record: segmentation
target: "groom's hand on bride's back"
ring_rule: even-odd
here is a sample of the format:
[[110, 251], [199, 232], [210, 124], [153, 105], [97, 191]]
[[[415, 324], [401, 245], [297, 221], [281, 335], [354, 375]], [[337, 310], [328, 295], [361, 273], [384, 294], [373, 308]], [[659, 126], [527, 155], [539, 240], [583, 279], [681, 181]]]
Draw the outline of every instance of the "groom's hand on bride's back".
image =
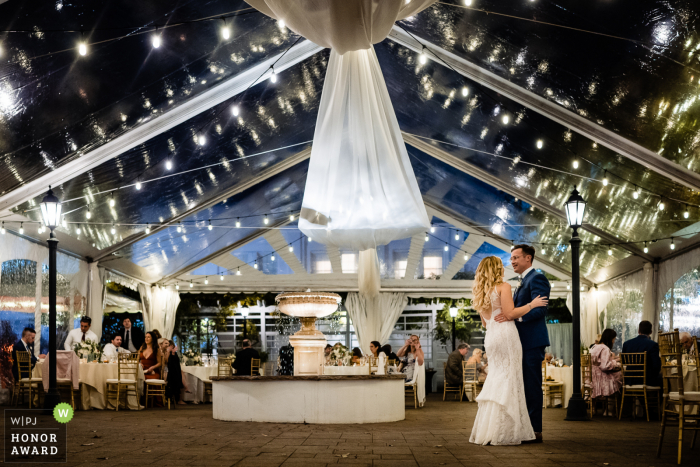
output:
[[509, 321], [511, 321], [510, 319], [506, 317], [503, 313], [501, 313], [494, 317], [494, 321], [501, 323]]

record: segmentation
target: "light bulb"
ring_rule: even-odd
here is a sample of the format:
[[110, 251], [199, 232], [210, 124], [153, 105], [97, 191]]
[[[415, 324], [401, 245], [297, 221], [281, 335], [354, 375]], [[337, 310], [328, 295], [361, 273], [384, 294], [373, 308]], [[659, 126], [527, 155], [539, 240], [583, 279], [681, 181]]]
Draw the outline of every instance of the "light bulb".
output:
[[574, 160], [573, 163], [573, 168], [576, 169], [579, 167], [579, 163], [578, 160]]
[[312, 242], [312, 238], [311, 237], [307, 237], [307, 239], [309, 243]]
[[419, 60], [420, 64], [425, 64], [427, 61], [427, 57], [425, 47], [423, 47], [419, 57]]
[[472, 0], [464, 0], [465, 5], [467, 6], [471, 6], [472, 2]]
[[193, 282], [191, 281], [189, 285], [191, 289], [192, 287], [193, 289]]
[[236, 274], [237, 275], [239, 276], [243, 274], [241, 273], [240, 268], [238, 268]]
[[606, 173], [602, 181], [603, 185], [606, 186], [607, 186], [609, 182], [607, 177], [607, 173]]
[[206, 137], [203, 135], [199, 135], [198, 140], [197, 138], [198, 143], [200, 146], [204, 146], [206, 143]]
[[156, 33], [156, 34], [153, 35], [152, 40], [152, 44], [154, 48], [159, 48], [161, 44], [161, 39], [160, 35]]
[[284, 29], [286, 26], [286, 24], [284, 20], [281, 19], [277, 21], [277, 25], [280, 29]]
[[458, 240], [456, 241], [460, 240], [459, 233], [455, 233], [455, 240]]
[[79, 53], [81, 56], [85, 56], [87, 53], [87, 46], [85, 42], [81, 42], [80, 44], [79, 42], [79, 48], [78, 46]]
[[111, 231], [111, 234], [115, 235], [116, 233], [116, 229], [114, 225], [115, 224], [113, 224], [110, 231]]
[[293, 214], [289, 214], [291, 215], [289, 217], [290, 221], [294, 221], [294, 217], [295, 218]]
[[258, 268], [258, 266], [257, 262], [255, 262], [254, 267], [257, 271]]
[[583, 291], [585, 290], [583, 285], [582, 287], [581, 285], [580, 290]]
[[634, 199], [638, 199], [639, 197], [639, 189], [636, 189], [633, 193], [633, 195], [632, 193]]
[[293, 252], [293, 246], [291, 245], [289, 245], [289, 249], [288, 247], [289, 252]]
[[77, 229], [76, 227], [76, 235], [80, 235], [81, 231], [82, 230], [78, 227]]
[[205, 280], [205, 285], [208, 285], [209, 281], [208, 282], [208, 277], [206, 277]]
[[687, 209], [687, 208], [686, 206], [686, 210], [683, 215], [684, 218], [687, 219], [689, 218], [689, 213]]
[[231, 34], [231, 28], [225, 25], [221, 30], [223, 39], [227, 40], [229, 39]]
[[543, 141], [540, 139], [541, 140], [537, 140], [536, 146], [538, 149], [542, 149], [543, 147]]
[[444, 247], [444, 251], [449, 251], [449, 247], [447, 243], [446, 243]]
[[172, 163], [170, 159], [167, 159], [166, 164], [166, 168], [167, 170], [171, 170], [172, 168]]
[[220, 276], [220, 280], [223, 281], [224, 280], [224, 276], [222, 273]]
[[567, 290], [570, 290], [571, 286], [571, 285], [567, 283]]
[[150, 228], [150, 224], [147, 224], [145, 231], [146, 234], [150, 234], [151, 229]]
[[209, 220], [208, 230], [210, 230], [210, 232], [213, 228], [212, 223], [211, 225], [211, 220]]
[[19, 232], [21, 235], [24, 234], [23, 223], [20, 224]]
[[275, 83], [277, 82], [277, 78], [276, 74], [274, 70], [274, 68], [272, 68], [272, 72], [270, 77], [270, 81], [273, 83]]
[[176, 284], [176, 290], [179, 290], [180, 289], [179, 284]]
[[86, 219], [91, 219], [92, 215], [91, 214], [91, 212], [88, 204], [86, 215]]
[[435, 227], [432, 227], [431, 225], [430, 232], [433, 233], [435, 232]]
[[271, 256], [271, 261], [275, 261], [275, 256], [273, 253]]
[[659, 210], [664, 210], [665, 208], [665, 204], [662, 202], [660, 202], [658, 208], [659, 206]]
[[675, 244], [673, 239], [671, 239], [671, 242], [670, 249], [673, 250], [675, 249]]
[[503, 125], [504, 124], [508, 124], [509, 122], [509, 117], [508, 115], [504, 115], [502, 118]]
[[466, 86], [462, 88], [462, 96], [466, 97], [467, 95], [468, 97], [469, 92], [468, 88]]
[[541, 252], [542, 254], [546, 254], [546, 249], [543, 248]]
[[240, 218], [237, 218], [235, 226], [237, 227], [235, 228], [239, 228], [241, 227]]
[[115, 202], [113, 195], [114, 194], [109, 195], [111, 196], [109, 201], [109, 205], [110, 207], [114, 207], [116, 203]]
[[135, 185], [135, 188], [140, 191], [142, 186], [140, 181], [137, 181]]
[[232, 112], [233, 116], [238, 116], [240, 112], [239, 107], [236, 105], [235, 104], [232, 108]]
[[4, 222], [3, 220], [2, 225], [0, 228], [0, 232], [3, 236], [4, 235], [6, 234], [6, 230], [4, 226]]
[[268, 225], [269, 224], [269, 220], [267, 215], [266, 214], [263, 221], [265, 225]]
[[464, 261], [467, 261], [469, 258], [467, 253], [465, 253], [463, 257]]
[[613, 252], [611, 248], [609, 248], [608, 251], [608, 255], [611, 256], [612, 256]]
[[648, 249], [647, 242], [644, 242], [644, 253], [648, 253]]
[[429, 241], [429, 237], [427, 233], [426, 232], [425, 238], [425, 242], [428, 242]]

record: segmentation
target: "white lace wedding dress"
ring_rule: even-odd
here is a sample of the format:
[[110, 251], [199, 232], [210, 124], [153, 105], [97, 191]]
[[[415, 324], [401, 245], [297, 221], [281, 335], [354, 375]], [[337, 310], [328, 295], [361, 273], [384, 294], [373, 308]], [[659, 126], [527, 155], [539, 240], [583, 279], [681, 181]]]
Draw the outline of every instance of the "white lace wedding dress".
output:
[[514, 321], [500, 323], [493, 320], [501, 311], [500, 295], [494, 289], [491, 293], [492, 312], [488, 319], [484, 316], [487, 329], [484, 344], [489, 363], [489, 371], [481, 392], [477, 398], [478, 409], [469, 442], [484, 445], [518, 445], [523, 441], [536, 439], [529, 417], [525, 398], [522, 368], [522, 347]]

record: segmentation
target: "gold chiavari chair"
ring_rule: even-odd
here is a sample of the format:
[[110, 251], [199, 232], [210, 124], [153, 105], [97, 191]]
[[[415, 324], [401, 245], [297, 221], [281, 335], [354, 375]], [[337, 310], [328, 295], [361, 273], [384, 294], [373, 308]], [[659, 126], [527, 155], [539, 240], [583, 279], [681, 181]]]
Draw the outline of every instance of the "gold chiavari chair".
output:
[[463, 374], [462, 394], [460, 397], [460, 401], [462, 400], [463, 396], [470, 392], [469, 402], [474, 402], [484, 383], [479, 382], [478, 376], [477, 363], [472, 363], [462, 362]]
[[417, 384], [415, 374], [413, 380], [405, 383], [405, 397], [413, 397], [414, 404], [414, 408], [418, 410], [417, 391]]
[[136, 401], [138, 411], [140, 408], [138, 385], [139, 359], [138, 352], [128, 354], [124, 353], [118, 353], [118, 379], [107, 379], [106, 384], [106, 399], [109, 404], [111, 396], [115, 396], [115, 405], [116, 411], [118, 411], [122, 394], [124, 398], [125, 407], [128, 407], [128, 399], [129, 395], [134, 394]]
[[563, 383], [555, 381], [547, 380], [547, 362], [543, 360], [542, 365], [542, 384], [544, 407], [546, 409], [549, 403], [553, 408], [554, 404], [555, 396], [559, 396], [562, 401], [562, 406], [564, 397], [563, 392]]
[[[148, 408], [149, 400], [151, 401], [151, 406], [154, 407], [154, 399], [159, 396], [165, 405], [166, 401], [165, 393], [166, 387], [166, 381], [161, 379], [151, 379], [144, 381], [145, 385], [145, 407]], [[169, 411], [170, 409], [170, 399], [167, 399], [167, 405]]]
[[[461, 382], [459, 385], [453, 385], [448, 382], [446, 376], [444, 379], [444, 384], [443, 401], [445, 401], [446, 395], [449, 391], [450, 392], [460, 393], [460, 402], [462, 399], [463, 391]], [[444, 375], [447, 366], [447, 362], [443, 362], [443, 373]], [[456, 399], [456, 394], [455, 397]]]
[[592, 368], [591, 355], [588, 353], [584, 354], [581, 354], [580, 358], [581, 364], [582, 381], [581, 392], [584, 399], [588, 403], [589, 415], [591, 419], [593, 416], [593, 407], [594, 407], [592, 395]]
[[[684, 390], [682, 368], [682, 354], [678, 328], [671, 332], [659, 334], [659, 345], [662, 365], [663, 393], [661, 429], [657, 454], [660, 458], [665, 429], [669, 422], [678, 422], [678, 464], [681, 464], [683, 433], [686, 429], [694, 432], [691, 450], [694, 446], [695, 437], [700, 427], [700, 415], [694, 411], [700, 410], [700, 391], [688, 392]], [[687, 424], [689, 421], [694, 424]]]
[[259, 376], [260, 374], [260, 370], [259, 372], [260, 366], [260, 359], [251, 359], [251, 375], [254, 376]]
[[698, 338], [694, 336], [692, 339], [693, 339], [693, 352], [694, 350], [692, 357], [694, 357], [696, 369], [696, 373], [698, 381], [698, 386], [700, 389], [700, 352], [698, 349]]
[[621, 419], [625, 398], [630, 397], [634, 399], [643, 396], [647, 421], [649, 421], [649, 401], [657, 410], [657, 418], [659, 415], [659, 394], [661, 387], [647, 385], [647, 368], [646, 364], [647, 358], [646, 352], [640, 353], [620, 353], [622, 377], [623, 384], [622, 389], [622, 397], [618, 419]]
[[13, 398], [15, 405], [18, 405], [20, 400], [23, 402], [26, 389], [28, 391], [29, 401], [29, 408], [32, 409], [33, 397], [32, 391], [35, 390], [40, 396], [39, 385], [42, 385], [42, 378], [33, 378], [32, 376], [31, 357], [28, 351], [17, 351], [15, 365], [17, 366], [19, 378], [15, 382], [13, 389]]
[[[219, 357], [217, 361], [217, 377], [230, 377], [233, 373], [232, 365], [234, 358], [230, 357]], [[210, 402], [213, 397], [213, 391], [212, 382], [209, 378], [203, 381], [204, 385], [204, 397], [205, 401], [208, 395]]]
[[398, 366], [398, 360], [396, 359], [392, 359], [387, 361], [388, 366]]

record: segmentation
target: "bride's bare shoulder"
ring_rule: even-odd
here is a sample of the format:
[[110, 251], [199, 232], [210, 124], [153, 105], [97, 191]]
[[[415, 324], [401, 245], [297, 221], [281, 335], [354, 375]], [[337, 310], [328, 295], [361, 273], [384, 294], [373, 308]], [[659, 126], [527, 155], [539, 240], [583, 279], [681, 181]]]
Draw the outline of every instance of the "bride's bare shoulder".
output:
[[512, 289], [511, 285], [507, 282], [503, 282], [497, 286], [497, 290], [500, 292], [505, 292], [510, 293]]

